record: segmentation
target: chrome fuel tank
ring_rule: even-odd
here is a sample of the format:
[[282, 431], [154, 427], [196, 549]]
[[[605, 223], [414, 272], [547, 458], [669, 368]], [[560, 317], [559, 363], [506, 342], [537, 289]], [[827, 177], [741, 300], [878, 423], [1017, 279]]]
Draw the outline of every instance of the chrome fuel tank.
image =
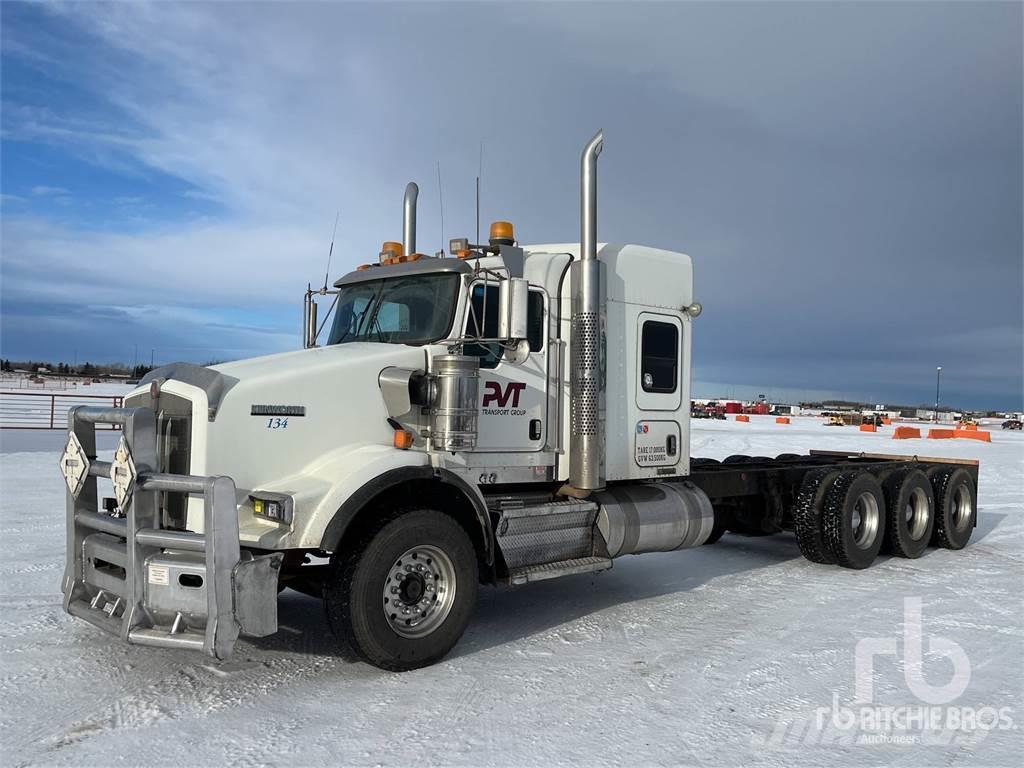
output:
[[609, 557], [650, 552], [661, 552], [702, 545], [711, 534], [714, 518], [711, 502], [704, 492], [690, 481], [635, 484], [612, 486], [591, 496], [601, 505], [595, 524], [605, 543]]

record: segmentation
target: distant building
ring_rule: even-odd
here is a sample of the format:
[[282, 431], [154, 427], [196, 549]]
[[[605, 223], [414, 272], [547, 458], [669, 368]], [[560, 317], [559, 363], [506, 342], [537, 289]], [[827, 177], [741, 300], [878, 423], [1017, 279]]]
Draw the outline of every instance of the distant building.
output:
[[874, 409], [863, 409], [862, 414], [866, 416], [879, 415], [884, 418], [893, 419], [897, 419], [901, 417], [902, 413], [900, 410], [885, 409], [885, 406], [877, 407]]
[[[960, 420], [962, 413], [953, 411], [945, 411], [939, 410], [937, 421], [941, 423], [952, 423]], [[935, 409], [917, 409], [914, 415], [915, 418], [926, 421], [935, 421]]]

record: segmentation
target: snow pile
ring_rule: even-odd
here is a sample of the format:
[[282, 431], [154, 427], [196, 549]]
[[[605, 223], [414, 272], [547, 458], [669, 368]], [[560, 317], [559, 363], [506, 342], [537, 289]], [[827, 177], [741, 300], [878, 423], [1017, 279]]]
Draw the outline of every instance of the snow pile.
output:
[[[335, 658], [319, 602], [288, 590], [282, 593], [279, 635], [239, 644], [235, 660], [222, 665], [191, 653], [129, 647], [61, 613], [59, 588], [64, 556], [64, 489], [56, 467], [63, 435], [4, 436], [0, 466], [3, 554], [0, 564], [6, 613], [0, 631], [3, 665], [0, 735], [5, 764], [113, 765], [160, 764], [500, 765], [715, 764], [727, 765], [1016, 764], [1022, 751], [1022, 588], [1024, 584], [1024, 434], [995, 431], [992, 444], [954, 440], [890, 440], [886, 429], [872, 435], [803, 418], [783, 427], [765, 416], [750, 422], [694, 422], [694, 456], [767, 455], [821, 448], [981, 459], [979, 526], [965, 551], [930, 550], [921, 560], [882, 559], [867, 571], [853, 572], [803, 561], [791, 536], [748, 538], [728, 534], [713, 547], [617, 560], [612, 571], [506, 589], [482, 589], [475, 621], [451, 657], [431, 668], [398, 676]], [[854, 706], [855, 649], [862, 638], [884, 638], [903, 648], [904, 598], [922, 599], [925, 679], [934, 687], [948, 684], [954, 669], [930, 640], [951, 641], [964, 650], [970, 666], [966, 689], [939, 714], [1003, 711], [1016, 730], [941, 731], [945, 743], [860, 743], [814, 726], [818, 710]], [[923, 705], [908, 686], [906, 654], [873, 659], [873, 703], [876, 710]]]

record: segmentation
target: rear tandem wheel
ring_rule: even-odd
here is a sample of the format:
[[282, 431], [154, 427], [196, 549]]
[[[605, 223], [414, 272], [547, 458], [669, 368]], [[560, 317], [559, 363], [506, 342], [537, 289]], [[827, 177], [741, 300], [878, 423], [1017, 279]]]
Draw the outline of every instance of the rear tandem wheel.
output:
[[836, 562], [824, 539], [822, 517], [825, 498], [840, 471], [829, 468], [812, 470], [805, 475], [796, 499], [793, 514], [796, 538], [801, 554], [812, 562], [823, 564], [832, 564]]
[[834, 481], [825, 498], [822, 517], [824, 528], [824, 538], [828, 549], [840, 566], [855, 569], [864, 569], [872, 564], [880, 551], [886, 527], [886, 507], [882, 489], [877, 479], [870, 472], [853, 470], [841, 473]]
[[935, 507], [934, 528], [930, 543], [934, 546], [955, 550], [962, 549], [967, 545], [976, 522], [976, 507], [977, 491], [971, 475], [961, 467], [937, 467], [927, 472], [934, 492]]
[[935, 501], [931, 484], [923, 471], [915, 467], [908, 467], [890, 473], [882, 482], [888, 516], [888, 523], [883, 548], [888, 553], [908, 558], [917, 558], [923, 554], [932, 536], [935, 520]]

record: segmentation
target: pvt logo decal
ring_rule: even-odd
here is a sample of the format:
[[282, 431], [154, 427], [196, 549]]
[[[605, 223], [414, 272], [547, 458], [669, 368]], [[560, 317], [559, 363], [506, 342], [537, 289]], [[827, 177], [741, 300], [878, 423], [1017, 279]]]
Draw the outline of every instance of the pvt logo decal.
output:
[[[526, 389], [526, 384], [522, 382], [510, 382], [503, 387], [499, 381], [486, 381], [482, 405], [483, 413], [487, 415], [523, 415], [527, 412], [519, 407], [521, 394]], [[490, 407], [493, 403], [498, 407]]]

